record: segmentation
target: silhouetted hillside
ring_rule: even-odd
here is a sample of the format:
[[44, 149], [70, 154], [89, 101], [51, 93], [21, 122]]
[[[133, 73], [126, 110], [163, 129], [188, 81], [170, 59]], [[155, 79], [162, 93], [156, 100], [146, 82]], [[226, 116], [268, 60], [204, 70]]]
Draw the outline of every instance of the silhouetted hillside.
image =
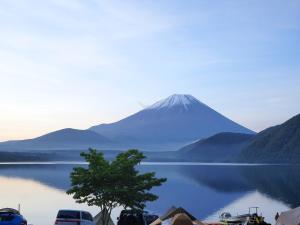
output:
[[259, 162], [269, 162], [273, 163], [278, 162], [286, 162], [291, 163], [296, 162], [300, 162], [300, 114], [299, 114], [284, 123], [280, 125], [269, 128], [259, 133], [255, 137], [247, 147], [245, 147], [241, 153], [240, 158], [242, 161]]
[[22, 140], [18, 141], [12, 141], [4, 142], [0, 143], [0, 149], [5, 150], [24, 150], [22, 151], [29, 150], [41, 150], [46, 149], [44, 150], [57, 149], [80, 149], [84, 150], [90, 147], [96, 147], [100, 145], [110, 144], [111, 142], [109, 139], [93, 131], [89, 130], [80, 130], [68, 128], [56, 131], [55, 131], [33, 139]]
[[250, 134], [236, 133], [224, 132], [226, 133], [220, 133], [208, 138], [200, 140], [184, 147], [179, 150], [179, 154], [182, 158], [189, 159], [192, 161], [222, 161], [220, 162], [229, 161], [234, 161], [241, 151], [243, 147], [244, 147], [253, 139], [255, 135]]

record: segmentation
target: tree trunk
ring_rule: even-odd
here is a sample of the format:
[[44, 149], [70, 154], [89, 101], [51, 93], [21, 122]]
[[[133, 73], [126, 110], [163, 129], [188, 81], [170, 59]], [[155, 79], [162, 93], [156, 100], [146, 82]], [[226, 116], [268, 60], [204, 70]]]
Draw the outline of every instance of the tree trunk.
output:
[[105, 206], [101, 212], [101, 220], [103, 225], [108, 225], [108, 224], [110, 220], [111, 210], [113, 209], [109, 208], [111, 209], [107, 209]]

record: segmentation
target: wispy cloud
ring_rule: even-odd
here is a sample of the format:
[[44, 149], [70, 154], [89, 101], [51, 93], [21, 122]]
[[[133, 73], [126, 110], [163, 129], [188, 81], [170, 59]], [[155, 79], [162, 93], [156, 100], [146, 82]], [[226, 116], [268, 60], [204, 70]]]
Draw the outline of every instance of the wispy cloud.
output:
[[[252, 128], [251, 120], [236, 115], [236, 103], [240, 102], [244, 110], [250, 110], [243, 102], [252, 102], [251, 107], [261, 113], [263, 103], [256, 101], [262, 95], [250, 95], [251, 92], [261, 93], [262, 87], [256, 84], [260, 82], [270, 83], [263, 92], [268, 97], [290, 96], [294, 100], [297, 93], [294, 83], [299, 82], [294, 71], [300, 68], [295, 59], [299, 56], [299, 1], [265, 1], [193, 1], [189, 2], [173, 0], [162, 1], [60, 0], [0, 0], [0, 97], [1, 101], [0, 138], [15, 137], [28, 137], [58, 128], [68, 126], [84, 128], [96, 123], [113, 121], [140, 109], [139, 100], [147, 105], [158, 99], [174, 92], [191, 93], [220, 110], [239, 118]], [[279, 95], [275, 95], [272, 87], [286, 81], [292, 88], [283, 88]], [[12, 132], [11, 126], [22, 127], [22, 132]], [[297, 111], [296, 106], [289, 102], [289, 111]], [[256, 127], [263, 127], [253, 119]], [[278, 76], [278, 70], [287, 78]], [[231, 99], [232, 104], [222, 98]], [[235, 94], [233, 90], [238, 90], [240, 94]], [[269, 105], [278, 104], [271, 101]], [[268, 111], [273, 107], [269, 106]]]

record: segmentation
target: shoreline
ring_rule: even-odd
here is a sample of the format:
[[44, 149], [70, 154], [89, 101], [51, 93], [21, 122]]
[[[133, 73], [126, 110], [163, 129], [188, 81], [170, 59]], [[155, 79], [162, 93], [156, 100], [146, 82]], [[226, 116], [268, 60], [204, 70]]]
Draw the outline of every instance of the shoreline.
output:
[[[140, 165], [145, 166], [151, 166], [155, 165], [164, 166], [300, 166], [300, 164], [278, 163], [239, 163], [231, 162], [233, 163], [227, 162], [198, 162], [176, 161], [172, 162], [166, 161], [145, 161], [140, 164]], [[88, 165], [88, 163], [84, 161], [0, 161], [0, 165]]]

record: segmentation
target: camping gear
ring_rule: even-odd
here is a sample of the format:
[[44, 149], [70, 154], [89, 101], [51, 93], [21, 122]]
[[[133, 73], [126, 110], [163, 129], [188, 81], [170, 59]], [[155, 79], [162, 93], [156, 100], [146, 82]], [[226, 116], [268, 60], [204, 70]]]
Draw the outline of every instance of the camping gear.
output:
[[181, 207], [177, 208], [173, 206], [165, 213], [165, 214], [161, 216], [156, 220], [149, 225], [158, 225], [162, 223], [164, 221], [168, 219], [174, 218], [176, 215], [181, 214], [185, 214], [192, 222], [192, 224], [203, 225], [204, 225], [201, 221], [197, 220], [193, 215], [188, 212], [188, 211]]
[[[239, 215], [235, 216], [231, 216], [231, 214], [227, 212], [221, 214], [220, 218], [220, 222], [224, 223], [228, 225], [266, 225], [268, 224], [264, 221], [264, 217], [258, 215], [258, 207], [250, 207], [249, 210], [250, 211], [246, 214]], [[255, 210], [253, 213], [253, 209]]]
[[277, 220], [276, 225], [300, 225], [300, 207], [299, 207], [292, 209], [281, 213], [279, 216]]
[[176, 214], [173, 218], [172, 223], [171, 221], [171, 225], [194, 225], [192, 221], [189, 216], [184, 213], [178, 213], [180, 214]]

